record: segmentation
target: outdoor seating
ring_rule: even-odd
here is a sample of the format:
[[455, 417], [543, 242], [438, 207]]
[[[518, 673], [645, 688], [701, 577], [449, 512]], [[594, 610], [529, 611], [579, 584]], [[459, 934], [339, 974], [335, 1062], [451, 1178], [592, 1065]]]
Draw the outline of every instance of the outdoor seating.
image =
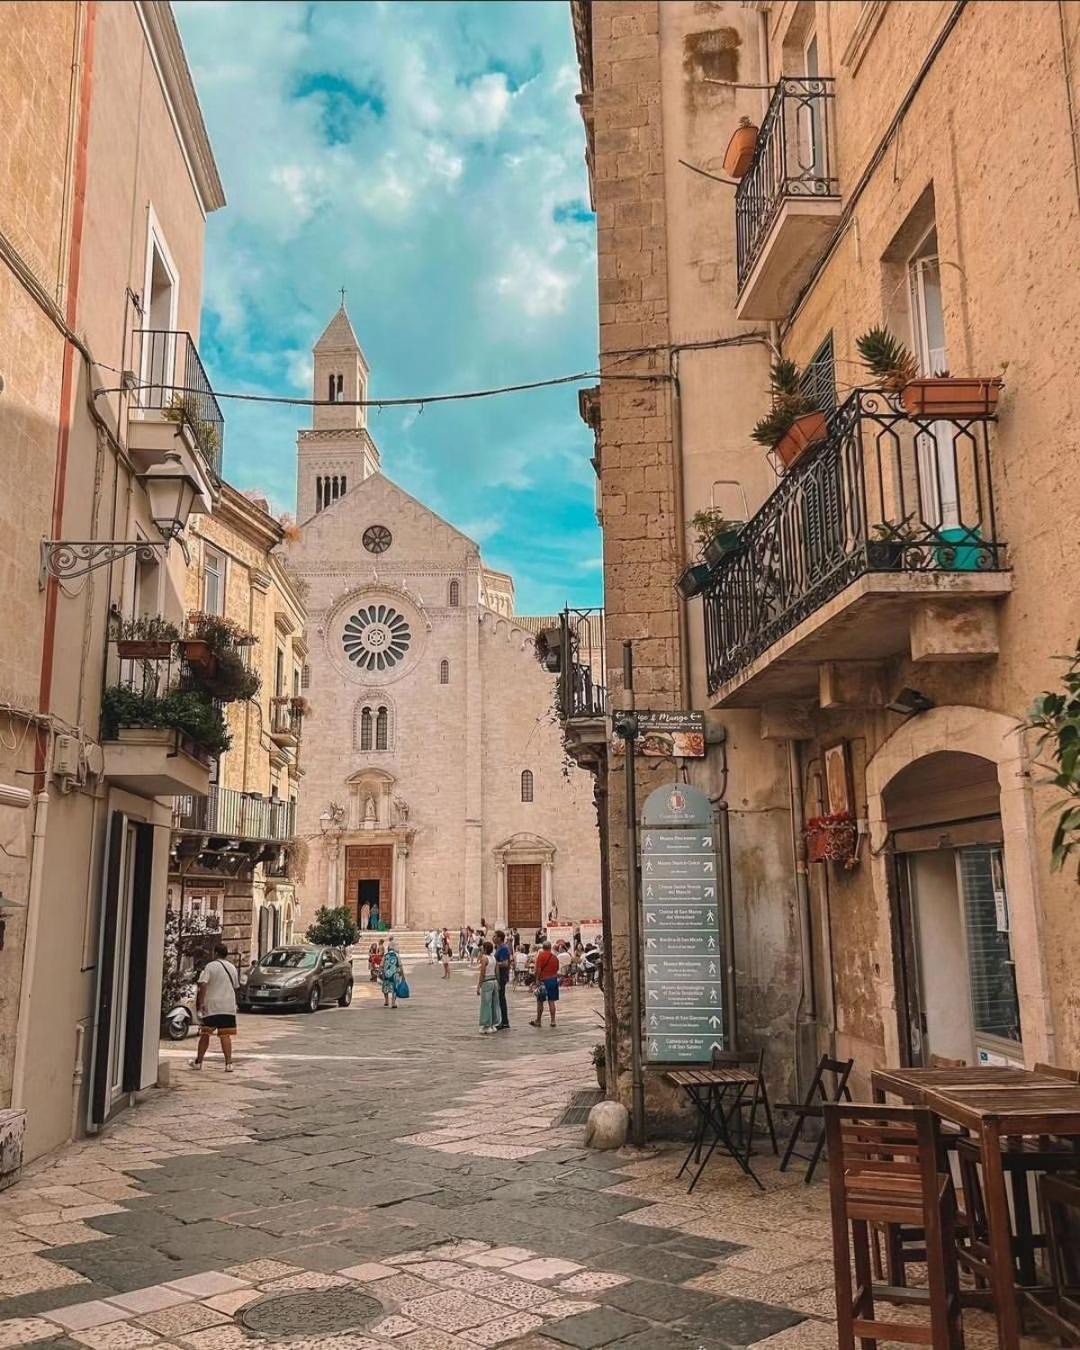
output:
[[1033, 1310], [1064, 1344], [1080, 1345], [1080, 1177], [1044, 1175], [1038, 1179], [1039, 1206], [1043, 1217], [1046, 1234], [1046, 1265], [1049, 1285], [1046, 1289], [1022, 1291], [1023, 1306]]
[[[854, 1350], [857, 1338], [866, 1346], [879, 1339], [955, 1350], [963, 1345], [958, 1272], [954, 1245], [955, 1196], [951, 1175], [940, 1170], [942, 1154], [937, 1121], [929, 1109], [828, 1103], [823, 1105], [828, 1151], [839, 1350]], [[914, 1227], [925, 1231], [928, 1288], [922, 1289], [873, 1284], [870, 1234], [875, 1225]], [[878, 1302], [929, 1305], [930, 1323], [881, 1318], [876, 1310]]]
[[[754, 1053], [713, 1050], [712, 1067], [669, 1071], [666, 1079], [685, 1092], [699, 1115], [693, 1143], [677, 1174], [679, 1178], [692, 1163], [698, 1164], [688, 1188], [691, 1192], [718, 1146], [735, 1160], [746, 1174], [760, 1187], [761, 1183], [750, 1165], [754, 1130], [759, 1106], [763, 1108], [774, 1154], [779, 1153], [764, 1073], [764, 1050]], [[711, 1130], [713, 1138], [702, 1158], [706, 1136]]]
[[[781, 1159], [779, 1171], [785, 1171], [793, 1157], [809, 1163], [804, 1179], [805, 1185], [811, 1182], [825, 1146], [825, 1134], [821, 1129], [810, 1153], [799, 1152], [796, 1148], [807, 1120], [814, 1119], [821, 1121], [823, 1104], [852, 1100], [847, 1083], [854, 1066], [854, 1059], [840, 1061], [823, 1054], [819, 1061], [809, 1088], [802, 1103], [778, 1103], [775, 1107], [776, 1111], [794, 1114], [795, 1120]], [[826, 1086], [826, 1075], [831, 1075], [833, 1080], [831, 1093]]]

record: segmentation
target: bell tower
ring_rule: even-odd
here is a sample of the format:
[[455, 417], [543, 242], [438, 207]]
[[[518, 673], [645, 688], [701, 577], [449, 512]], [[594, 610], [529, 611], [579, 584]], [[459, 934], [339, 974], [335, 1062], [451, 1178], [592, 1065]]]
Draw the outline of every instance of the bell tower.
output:
[[334, 504], [351, 488], [380, 469], [380, 455], [367, 430], [366, 408], [360, 405], [367, 398], [369, 368], [347, 312], [343, 302], [314, 347], [313, 397], [316, 401], [312, 429], [298, 432], [297, 518], [300, 523]]

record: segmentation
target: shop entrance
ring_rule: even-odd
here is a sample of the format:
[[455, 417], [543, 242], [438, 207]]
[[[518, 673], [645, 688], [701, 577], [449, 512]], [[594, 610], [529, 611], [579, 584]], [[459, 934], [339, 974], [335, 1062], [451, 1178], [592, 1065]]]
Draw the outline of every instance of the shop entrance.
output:
[[1024, 1062], [1005, 873], [996, 766], [974, 755], [942, 751], [911, 764], [887, 786], [884, 797], [892, 845], [893, 918], [901, 1044], [911, 1064], [929, 1065], [934, 1057], [970, 1063]]

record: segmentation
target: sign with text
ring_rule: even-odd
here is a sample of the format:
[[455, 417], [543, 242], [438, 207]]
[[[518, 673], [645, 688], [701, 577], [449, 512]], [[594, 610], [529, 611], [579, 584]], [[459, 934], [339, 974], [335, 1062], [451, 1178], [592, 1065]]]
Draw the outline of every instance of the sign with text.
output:
[[641, 929], [643, 946], [645, 1053], [649, 1062], [709, 1063], [714, 1049], [724, 1049], [723, 968], [717, 895], [717, 855], [711, 803], [702, 792], [682, 784], [670, 784], [650, 794], [643, 811], [641, 846]]
[[553, 947], [558, 943], [565, 942], [572, 946], [574, 931], [574, 923], [552, 922], [546, 926], [546, 933]]
[[582, 919], [578, 926], [582, 943], [585, 947], [592, 943], [599, 945], [603, 936], [603, 924], [601, 919]]
[[[638, 731], [636, 742], [636, 753], [640, 756], [659, 758], [671, 757], [703, 758], [706, 754], [704, 713], [688, 711], [643, 711], [637, 711]], [[625, 753], [625, 741], [616, 735], [613, 739], [613, 748], [616, 754]]]

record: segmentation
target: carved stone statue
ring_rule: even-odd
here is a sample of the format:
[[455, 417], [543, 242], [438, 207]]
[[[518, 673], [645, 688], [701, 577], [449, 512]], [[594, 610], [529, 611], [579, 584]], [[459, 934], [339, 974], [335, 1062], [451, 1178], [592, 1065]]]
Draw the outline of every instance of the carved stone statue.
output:
[[364, 803], [364, 813], [363, 818], [365, 827], [369, 827], [374, 826], [377, 822], [377, 810], [375, 801], [373, 796], [369, 794], [366, 797]]
[[409, 806], [407, 801], [401, 796], [395, 796], [394, 803], [399, 823], [403, 825], [408, 822], [409, 814]]

